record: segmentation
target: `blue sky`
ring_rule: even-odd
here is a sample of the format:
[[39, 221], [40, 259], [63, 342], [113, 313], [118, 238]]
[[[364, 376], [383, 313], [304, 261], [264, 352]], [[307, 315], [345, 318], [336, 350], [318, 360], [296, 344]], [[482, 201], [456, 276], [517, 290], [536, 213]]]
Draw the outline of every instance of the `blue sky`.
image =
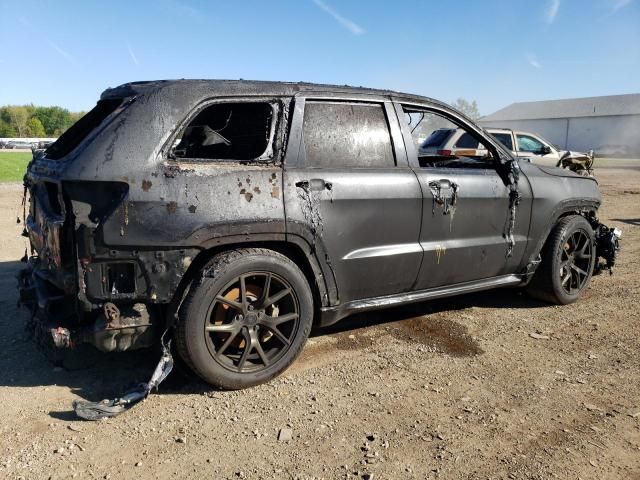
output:
[[163, 78], [235, 78], [321, 82], [387, 88], [421, 94], [451, 102], [460, 97], [477, 101], [483, 115], [518, 101], [640, 92], [640, 0], [579, 0], [389, 1], [311, 0], [219, 1], [191, 0], [119, 1], [59, 1], [0, 0], [2, 24], [0, 31], [0, 104], [60, 105], [75, 110], [90, 109], [103, 89], [130, 81]]

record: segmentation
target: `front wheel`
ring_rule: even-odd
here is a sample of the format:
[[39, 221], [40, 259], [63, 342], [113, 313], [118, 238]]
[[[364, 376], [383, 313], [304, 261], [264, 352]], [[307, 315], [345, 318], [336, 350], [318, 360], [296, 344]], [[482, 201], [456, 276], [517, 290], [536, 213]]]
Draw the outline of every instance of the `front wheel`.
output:
[[573, 215], [560, 219], [552, 231], [542, 251], [542, 262], [527, 288], [527, 292], [534, 297], [555, 304], [568, 304], [577, 300], [587, 288], [593, 273], [596, 258], [594, 234], [592, 227], [584, 217], [577, 215]]
[[252, 248], [235, 250], [216, 255], [204, 269], [202, 279], [191, 288], [180, 310], [180, 319], [176, 328], [177, 348], [184, 361], [202, 378], [210, 384], [227, 389], [240, 389], [263, 383], [282, 373], [295, 359], [302, 350], [311, 329], [313, 313], [312, 295], [305, 276], [290, 259], [272, 250]]

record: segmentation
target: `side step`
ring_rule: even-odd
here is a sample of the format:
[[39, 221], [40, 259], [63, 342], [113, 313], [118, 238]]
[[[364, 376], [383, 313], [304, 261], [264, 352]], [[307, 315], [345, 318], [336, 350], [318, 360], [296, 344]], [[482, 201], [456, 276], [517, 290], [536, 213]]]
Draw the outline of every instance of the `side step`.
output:
[[496, 288], [514, 286], [522, 284], [526, 281], [526, 275], [507, 275], [441, 287], [412, 292], [407, 292], [361, 300], [357, 300], [333, 307], [326, 307], [321, 310], [320, 326], [328, 326], [351, 314], [377, 309], [418, 302]]

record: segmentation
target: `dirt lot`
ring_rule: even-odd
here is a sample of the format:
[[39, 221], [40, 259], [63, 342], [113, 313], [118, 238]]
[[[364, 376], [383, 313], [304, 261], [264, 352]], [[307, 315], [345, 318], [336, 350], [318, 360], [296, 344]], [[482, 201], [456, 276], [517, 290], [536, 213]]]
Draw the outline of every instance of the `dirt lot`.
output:
[[[146, 380], [158, 357], [155, 351], [109, 356], [86, 351], [67, 359], [65, 370], [51, 366], [22, 332], [25, 314], [17, 309], [13, 277], [25, 247], [15, 222], [21, 190], [19, 185], [0, 185], [1, 230], [0, 251], [1, 312], [0, 323], [0, 478], [272, 478], [376, 478], [593, 478], [640, 479], [640, 170], [604, 169], [597, 172], [605, 196], [601, 216], [606, 222], [623, 228], [623, 250], [615, 274], [595, 277], [584, 299], [571, 306], [553, 307], [530, 300], [515, 290], [494, 291], [354, 317], [329, 330], [315, 333], [298, 362], [282, 377], [264, 386], [237, 392], [216, 392], [185, 374], [174, 373], [158, 394], [118, 418], [95, 423], [76, 421], [69, 409], [74, 398], [98, 400], [119, 393], [132, 382]], [[278, 441], [279, 429], [292, 429], [291, 441]]]

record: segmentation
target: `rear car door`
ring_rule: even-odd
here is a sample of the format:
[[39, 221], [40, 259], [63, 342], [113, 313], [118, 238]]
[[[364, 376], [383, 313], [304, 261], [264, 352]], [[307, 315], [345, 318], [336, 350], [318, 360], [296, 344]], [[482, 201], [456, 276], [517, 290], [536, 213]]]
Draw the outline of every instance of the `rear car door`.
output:
[[[453, 113], [436, 107], [428, 108], [422, 106], [396, 104], [410, 164], [413, 165], [423, 191], [423, 204], [420, 240], [424, 256], [415, 289], [419, 290], [440, 287], [514, 273], [519, 270], [527, 241], [531, 202], [531, 192], [526, 179], [521, 176], [519, 188], [521, 200], [516, 212], [514, 232], [510, 231], [510, 190], [507, 176], [500, 171], [495, 144], [482, 135], [479, 129], [474, 128]], [[445, 124], [464, 131], [467, 149], [430, 155], [417, 155], [414, 138], [418, 129]], [[511, 232], [516, 242], [512, 247], [507, 240]], [[426, 122], [427, 127], [421, 127], [421, 122]]]
[[391, 103], [383, 97], [340, 97], [329, 94], [320, 96], [296, 96], [284, 171], [284, 189], [287, 235], [305, 238], [321, 260], [326, 259], [337, 286], [340, 303], [407, 291], [411, 288], [417, 277], [422, 257], [422, 250], [419, 241], [422, 201], [421, 189], [413, 171], [408, 165], [399, 126]]

